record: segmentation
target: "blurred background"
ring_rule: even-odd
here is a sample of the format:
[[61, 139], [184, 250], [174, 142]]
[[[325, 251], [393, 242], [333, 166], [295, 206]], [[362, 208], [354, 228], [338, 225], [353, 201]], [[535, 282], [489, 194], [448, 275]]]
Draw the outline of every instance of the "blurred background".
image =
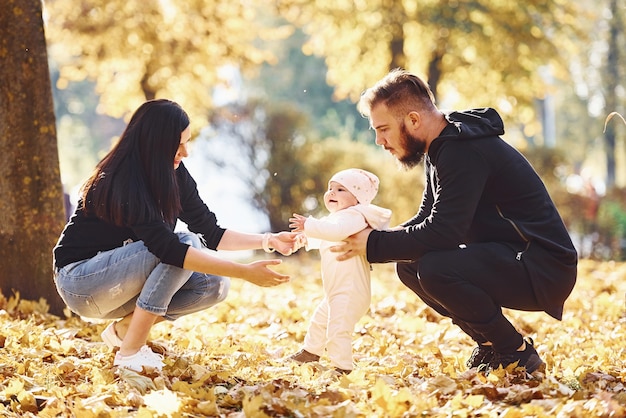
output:
[[540, 173], [559, 209], [582, 258], [625, 260], [626, 254], [626, 124], [622, 117], [626, 100], [626, 3], [622, 0], [527, 0], [519, 3], [506, 0], [239, 0], [44, 0], [44, 18], [55, 109], [62, 181], [70, 203], [75, 203], [77, 189], [121, 133], [130, 114], [146, 99], [168, 98], [178, 102], [191, 114], [194, 136], [191, 152], [185, 163], [197, 181], [202, 196], [224, 226], [250, 232], [286, 230], [291, 213], [319, 215], [325, 212], [321, 198], [332, 173], [354, 165], [372, 171], [381, 177], [380, 193], [374, 203], [394, 210], [393, 225], [415, 214], [423, 189], [421, 167], [406, 173], [398, 169], [393, 158], [374, 144], [374, 134], [355, 108], [360, 94], [393, 68], [403, 67], [427, 80], [442, 110], [493, 106], [505, 119], [505, 140], [520, 150]]

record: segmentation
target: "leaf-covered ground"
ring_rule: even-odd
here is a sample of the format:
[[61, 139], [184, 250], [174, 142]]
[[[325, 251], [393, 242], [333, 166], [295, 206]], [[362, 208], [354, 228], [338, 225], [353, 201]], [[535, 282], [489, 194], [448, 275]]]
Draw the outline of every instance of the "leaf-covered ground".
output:
[[430, 310], [395, 278], [391, 265], [373, 266], [373, 299], [370, 313], [360, 322], [353, 342], [357, 366], [350, 375], [336, 376], [323, 357], [320, 363], [300, 365], [284, 359], [299, 349], [312, 311], [321, 296], [318, 262], [291, 256], [279, 267], [293, 276], [290, 283], [276, 288], [262, 289], [234, 279], [228, 299], [215, 308], [169, 323], [157, 324], [151, 334], [153, 348], [164, 352], [166, 366], [162, 372], [140, 374], [112, 369], [113, 356], [98, 336], [107, 324], [46, 315], [45, 302], [24, 301], [15, 296], [0, 298], [0, 416], [149, 417], [188, 417], [209, 416], [236, 417], [562, 417], [618, 417], [626, 414], [626, 264], [580, 261], [578, 284], [566, 305], [564, 320], [559, 322], [542, 313], [507, 312], [519, 327], [534, 339], [538, 351], [548, 366], [545, 374], [529, 380], [516, 371], [491, 373], [487, 376], [468, 371], [464, 365], [474, 346], [457, 328]]

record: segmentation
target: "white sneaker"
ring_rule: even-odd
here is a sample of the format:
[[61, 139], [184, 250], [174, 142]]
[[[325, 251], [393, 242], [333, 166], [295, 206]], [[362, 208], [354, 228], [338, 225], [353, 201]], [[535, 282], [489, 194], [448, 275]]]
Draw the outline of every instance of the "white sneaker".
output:
[[121, 347], [122, 341], [116, 333], [114, 326], [116, 322], [114, 321], [109, 324], [104, 330], [101, 334], [101, 338], [110, 349], [117, 347]]
[[162, 360], [164, 356], [153, 352], [146, 344], [136, 353], [129, 356], [122, 356], [119, 351], [116, 353], [114, 361], [114, 366], [122, 367], [136, 371], [141, 372], [144, 366], [147, 367], [151, 367], [160, 370], [163, 368], [164, 364]]

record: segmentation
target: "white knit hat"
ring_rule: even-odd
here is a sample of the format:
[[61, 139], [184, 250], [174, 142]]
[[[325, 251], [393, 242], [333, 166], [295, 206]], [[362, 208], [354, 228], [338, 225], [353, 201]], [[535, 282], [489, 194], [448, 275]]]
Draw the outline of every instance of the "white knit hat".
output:
[[377, 194], [379, 183], [378, 177], [372, 173], [361, 169], [353, 168], [340, 171], [333, 175], [329, 181], [329, 184], [334, 181], [340, 184], [350, 191], [355, 196], [359, 203], [366, 205], [366, 204], [370, 204]]

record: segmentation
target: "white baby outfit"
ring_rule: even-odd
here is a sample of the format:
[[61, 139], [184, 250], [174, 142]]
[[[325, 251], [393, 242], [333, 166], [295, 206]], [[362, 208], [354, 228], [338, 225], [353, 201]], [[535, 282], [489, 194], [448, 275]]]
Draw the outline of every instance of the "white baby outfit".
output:
[[[364, 256], [356, 256], [343, 261], [337, 261], [338, 253], [330, 252], [330, 247], [340, 244], [342, 240], [368, 227], [376, 229], [384, 229], [388, 227], [391, 215], [391, 210], [370, 204], [378, 189], [378, 179], [373, 174], [356, 169], [349, 169], [336, 174], [330, 181], [337, 181], [354, 194], [361, 203], [338, 211], [319, 219], [308, 217], [304, 225], [304, 232], [307, 239], [306, 250], [319, 249], [320, 253], [324, 297], [317, 307], [312, 317], [304, 342], [304, 350], [321, 357], [325, 348], [332, 366], [344, 370], [353, 370], [352, 349], [352, 335], [355, 325], [368, 310], [371, 302], [370, 265]], [[359, 181], [364, 173], [374, 177], [371, 183]]]

